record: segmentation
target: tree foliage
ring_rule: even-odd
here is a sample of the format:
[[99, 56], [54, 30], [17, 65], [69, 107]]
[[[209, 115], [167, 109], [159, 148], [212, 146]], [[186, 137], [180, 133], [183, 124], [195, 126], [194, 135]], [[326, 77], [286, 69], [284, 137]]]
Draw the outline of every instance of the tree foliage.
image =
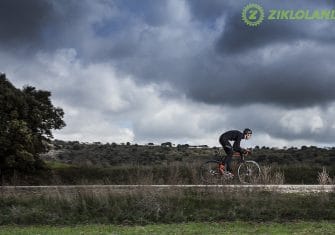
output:
[[23, 172], [27, 172], [32, 171], [42, 166], [42, 162], [39, 158], [39, 154], [47, 150], [47, 144], [53, 136], [51, 130], [64, 128], [65, 124], [63, 120], [64, 113], [62, 109], [54, 107], [50, 99], [51, 95], [50, 91], [38, 90], [30, 86], [26, 86], [21, 90], [14, 87], [6, 78], [5, 74], [0, 74], [0, 164], [1, 172], [11, 170], [15, 170]]

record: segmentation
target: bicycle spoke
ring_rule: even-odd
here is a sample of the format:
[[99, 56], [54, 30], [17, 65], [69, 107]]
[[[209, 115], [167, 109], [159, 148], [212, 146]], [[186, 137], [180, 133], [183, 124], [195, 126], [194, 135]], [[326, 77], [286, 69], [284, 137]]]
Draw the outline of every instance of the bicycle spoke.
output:
[[253, 161], [247, 161], [243, 163], [242, 163], [239, 168], [238, 171], [239, 178], [241, 183], [249, 183], [247, 184], [253, 183], [257, 183], [258, 179], [260, 175], [260, 169], [257, 163]]

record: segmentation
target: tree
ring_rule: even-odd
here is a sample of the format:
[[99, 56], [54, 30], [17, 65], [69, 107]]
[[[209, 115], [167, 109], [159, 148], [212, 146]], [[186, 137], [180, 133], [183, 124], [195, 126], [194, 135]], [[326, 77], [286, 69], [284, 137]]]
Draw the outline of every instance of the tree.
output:
[[47, 144], [53, 137], [51, 130], [64, 128], [65, 124], [63, 120], [64, 113], [62, 109], [54, 107], [50, 99], [51, 94], [49, 91], [37, 90], [33, 87], [29, 86], [25, 87], [21, 90], [14, 87], [6, 78], [5, 74], [0, 74], [0, 167], [1, 173], [16, 171], [26, 173], [37, 169], [43, 167], [43, 163], [39, 158], [40, 153], [47, 151]]

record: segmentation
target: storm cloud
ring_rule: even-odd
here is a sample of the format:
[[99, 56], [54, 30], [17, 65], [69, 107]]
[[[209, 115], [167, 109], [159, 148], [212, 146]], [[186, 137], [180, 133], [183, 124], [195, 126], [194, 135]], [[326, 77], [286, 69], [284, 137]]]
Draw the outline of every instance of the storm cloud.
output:
[[[250, 1], [203, 1], [199, 0], [133, 1], [124, 0], [96, 1], [53, 1], [49, 0], [13, 1], [0, 1], [0, 69], [17, 85], [31, 84], [52, 91], [55, 100], [60, 106], [64, 106], [68, 125], [63, 131], [57, 132], [60, 138], [76, 138], [82, 140], [153, 142], [173, 140], [180, 142], [217, 144], [217, 135], [228, 129], [253, 128], [262, 138], [256, 137], [252, 144], [263, 138], [268, 145], [311, 144], [333, 143], [335, 124], [332, 118], [335, 113], [334, 69], [335, 30], [333, 21], [265, 21], [257, 27], [247, 27], [241, 19], [242, 8]], [[330, 1], [259, 1], [266, 11], [270, 9], [332, 9], [335, 5]], [[90, 126], [83, 127], [89, 116], [101, 127]]]

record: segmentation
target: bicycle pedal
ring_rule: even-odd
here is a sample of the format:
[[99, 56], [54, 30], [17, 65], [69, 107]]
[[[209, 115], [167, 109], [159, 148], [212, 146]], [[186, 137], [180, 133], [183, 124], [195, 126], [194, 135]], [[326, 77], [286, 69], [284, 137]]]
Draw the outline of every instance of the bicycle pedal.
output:
[[234, 174], [230, 172], [224, 172], [224, 175], [229, 178], [234, 178]]

